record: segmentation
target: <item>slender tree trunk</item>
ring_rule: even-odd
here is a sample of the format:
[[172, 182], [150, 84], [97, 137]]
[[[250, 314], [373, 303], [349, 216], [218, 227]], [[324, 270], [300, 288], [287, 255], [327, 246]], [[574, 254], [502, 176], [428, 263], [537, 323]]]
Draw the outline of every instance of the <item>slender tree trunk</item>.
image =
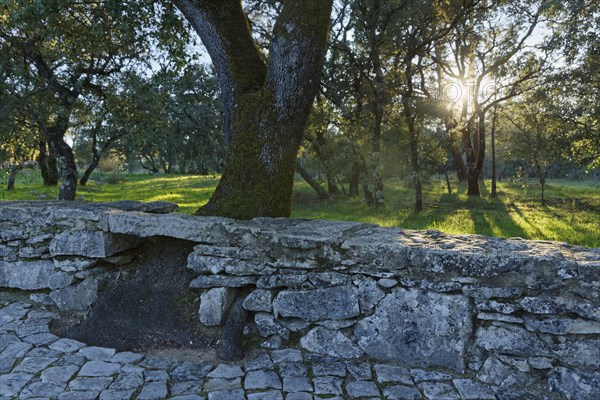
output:
[[323, 130], [319, 129], [316, 135], [316, 142], [313, 143], [313, 149], [314, 149], [318, 159], [320, 160], [324, 167], [325, 173], [327, 179], [328, 191], [331, 195], [336, 195], [340, 193], [340, 192], [335, 182], [335, 178], [331, 161], [323, 149], [326, 145], [326, 141], [324, 135]]
[[423, 207], [423, 200], [420, 165], [418, 154], [418, 142], [414, 130], [414, 124], [409, 124], [409, 131], [410, 129], [410, 125], [413, 125], [413, 131], [410, 135], [410, 141], [409, 145], [410, 149], [410, 160], [413, 172], [413, 182], [415, 193], [415, 198], [414, 209], [418, 212], [422, 211]]
[[452, 194], [452, 188], [448, 173], [448, 166], [446, 165], [444, 169], [445, 179], [446, 181], [448, 194]]
[[94, 156], [91, 163], [90, 164], [86, 169], [83, 174], [79, 182], [80, 185], [85, 186], [87, 183], [92, 172], [98, 167], [100, 159], [100, 157], [96, 157]]
[[285, 2], [275, 23], [267, 64], [257, 48], [251, 34], [247, 19], [239, 0], [208, 0], [200, 2], [189, 0], [174, 0], [175, 4], [199, 34], [215, 66], [221, 86], [226, 138], [230, 137], [229, 158], [220, 182], [208, 203], [196, 212], [202, 215], [218, 215], [247, 220], [256, 216], [289, 217], [291, 213], [291, 201], [296, 158], [310, 109], [320, 81], [319, 77], [324, 59], [332, 0], [304, 0]]
[[359, 197], [359, 193], [360, 175], [361, 177], [360, 168], [360, 162], [355, 158], [351, 167], [351, 171], [349, 185], [349, 197]]
[[468, 141], [469, 143], [467, 155], [468, 185], [468, 196], [480, 196], [480, 191], [479, 180], [483, 168], [483, 164], [485, 156], [485, 113], [478, 110], [477, 129], [474, 136], [474, 146], [471, 142], [471, 135], [469, 129], [468, 136]]
[[491, 137], [491, 147], [492, 167], [491, 198], [498, 198], [497, 189], [497, 175], [496, 156], [495, 135], [496, 131], [497, 109], [498, 108], [494, 107], [494, 111], [492, 119], [492, 125], [490, 133]]
[[463, 159], [458, 141], [455, 136], [456, 123], [453, 123], [450, 119], [450, 117], [445, 117], [444, 122], [446, 131], [446, 135], [448, 139], [448, 151], [452, 157], [453, 165], [456, 172], [458, 181], [463, 182], [467, 180], [467, 173], [465, 163]]
[[328, 194], [310, 174], [301, 166], [299, 162], [296, 162], [296, 169], [302, 177], [315, 191], [318, 195], [321, 200], [326, 200], [330, 198]]

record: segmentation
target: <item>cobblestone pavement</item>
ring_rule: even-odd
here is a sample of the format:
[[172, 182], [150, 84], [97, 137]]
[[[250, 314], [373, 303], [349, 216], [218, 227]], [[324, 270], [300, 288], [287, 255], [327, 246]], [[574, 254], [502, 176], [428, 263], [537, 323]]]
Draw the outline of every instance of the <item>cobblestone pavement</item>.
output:
[[49, 332], [48, 324], [56, 315], [47, 311], [34, 309], [29, 303], [16, 302], [0, 308], [0, 399], [122, 400], [129, 399], [146, 400], [167, 398], [181, 400], [256, 400], [354, 399], [427, 399], [434, 400], [457, 399], [534, 399], [535, 397], [523, 397], [517, 393], [494, 393], [493, 389], [471, 379], [465, 379], [445, 373], [403, 368], [398, 366], [355, 361], [349, 362], [337, 360], [306, 360], [298, 350], [281, 350], [265, 351], [240, 365], [230, 364], [212, 365], [203, 361], [190, 362], [128, 352], [117, 352], [113, 349], [90, 346], [72, 339], [60, 338]]

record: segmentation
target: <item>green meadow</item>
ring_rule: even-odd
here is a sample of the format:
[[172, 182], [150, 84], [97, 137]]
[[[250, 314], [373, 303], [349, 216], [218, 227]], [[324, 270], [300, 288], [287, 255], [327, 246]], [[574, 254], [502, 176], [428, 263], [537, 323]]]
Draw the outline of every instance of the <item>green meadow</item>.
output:
[[[453, 194], [448, 194], [444, 182], [434, 180], [426, 185], [424, 192], [424, 211], [416, 214], [412, 209], [413, 191], [399, 179], [386, 181], [385, 194], [386, 206], [377, 208], [366, 206], [360, 198], [351, 198], [339, 195], [328, 201], [319, 201], [311, 188], [304, 181], [296, 180], [293, 201], [293, 217], [332, 220], [347, 220], [378, 224], [382, 226], [410, 229], [434, 229], [449, 233], [474, 234], [503, 237], [518, 237], [530, 239], [560, 241], [592, 247], [600, 247], [600, 183], [589, 181], [550, 180], [546, 187], [546, 203], [541, 204], [539, 186], [534, 180], [517, 182], [499, 182], [499, 197], [493, 200], [485, 191], [481, 198], [469, 198], [466, 194], [466, 188], [453, 183]], [[208, 201], [218, 181], [218, 176], [126, 174], [122, 175], [106, 174], [93, 176], [88, 186], [78, 188], [78, 199], [95, 202], [123, 200], [155, 201], [162, 200], [178, 204], [182, 213], [191, 213]], [[15, 191], [6, 192], [4, 175], [0, 180], [0, 200], [36, 200], [57, 198], [58, 187], [43, 187], [37, 172], [25, 171], [18, 174]], [[489, 188], [489, 181], [484, 184]]]

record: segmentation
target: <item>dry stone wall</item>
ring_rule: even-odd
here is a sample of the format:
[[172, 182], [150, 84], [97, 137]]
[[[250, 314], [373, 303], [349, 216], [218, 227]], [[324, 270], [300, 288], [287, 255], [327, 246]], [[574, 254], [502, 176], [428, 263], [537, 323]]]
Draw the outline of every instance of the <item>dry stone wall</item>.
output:
[[[280, 219], [258, 219], [246, 221], [133, 211], [139, 206], [132, 204], [1, 203], [0, 208], [0, 287], [31, 291], [33, 300], [55, 303], [60, 310], [84, 310], [91, 307], [104, 282], [117, 273], [137, 244], [146, 237], [165, 236], [198, 242], [188, 259], [188, 267], [198, 275], [190, 284], [200, 295], [199, 319], [204, 325], [221, 326], [235, 297], [245, 295], [243, 306], [252, 314], [253, 324], [265, 348], [296, 347], [311, 355], [350, 359], [369, 358], [420, 368], [467, 374], [485, 383], [502, 387], [543, 384], [571, 399], [597, 399], [600, 389], [600, 250], [558, 243], [515, 239], [506, 240], [465, 235], [449, 235], [434, 231], [407, 231], [357, 223]], [[148, 212], [170, 211], [166, 205], [138, 205]]]

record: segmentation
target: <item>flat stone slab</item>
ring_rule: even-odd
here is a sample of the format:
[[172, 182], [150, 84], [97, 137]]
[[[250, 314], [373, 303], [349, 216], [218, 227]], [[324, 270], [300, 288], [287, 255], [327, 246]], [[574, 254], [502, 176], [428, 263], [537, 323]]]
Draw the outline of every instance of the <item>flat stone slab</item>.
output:
[[464, 370], [464, 362], [466, 347], [471, 331], [471, 307], [465, 296], [449, 295], [427, 292], [416, 289], [408, 290], [398, 288], [384, 298], [377, 306], [374, 315], [361, 320], [353, 331], [358, 340], [358, 344], [368, 355], [377, 359], [401, 362], [420, 367], [427, 368], [436, 366], [449, 368], [459, 371]]
[[358, 297], [352, 286], [341, 286], [337, 287], [303, 291], [294, 291], [282, 290], [276, 297], [273, 303], [273, 308], [276, 315], [280, 315], [284, 317], [294, 317], [309, 321], [333, 320], [351, 318], [359, 314], [359, 308]]

